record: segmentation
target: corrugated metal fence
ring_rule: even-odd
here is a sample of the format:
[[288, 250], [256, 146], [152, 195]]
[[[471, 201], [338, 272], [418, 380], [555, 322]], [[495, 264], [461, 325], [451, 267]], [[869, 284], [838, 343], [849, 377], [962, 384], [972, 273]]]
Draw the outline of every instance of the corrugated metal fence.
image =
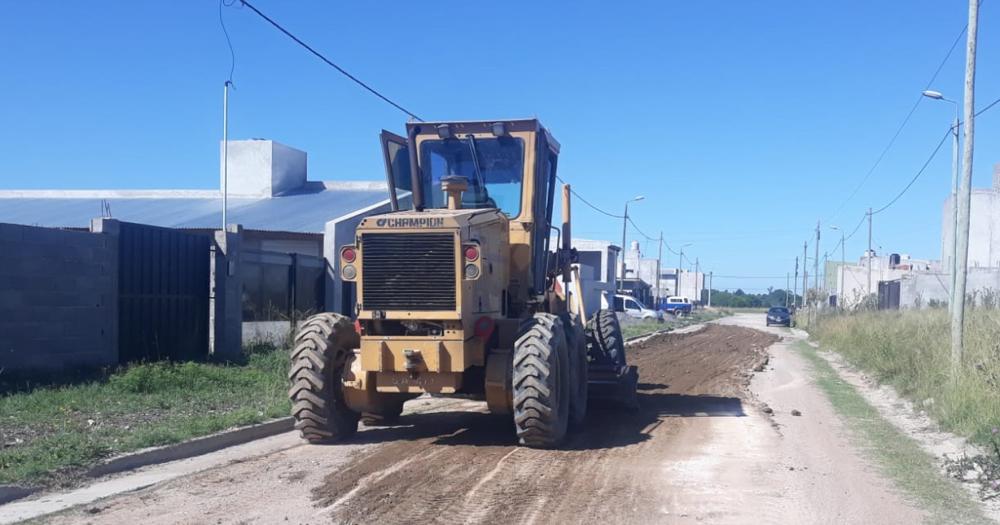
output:
[[177, 360], [200, 359], [207, 357], [209, 345], [210, 237], [186, 233], [177, 230], [146, 225], [122, 222], [120, 226], [119, 265], [119, 356], [121, 362], [168, 359]]

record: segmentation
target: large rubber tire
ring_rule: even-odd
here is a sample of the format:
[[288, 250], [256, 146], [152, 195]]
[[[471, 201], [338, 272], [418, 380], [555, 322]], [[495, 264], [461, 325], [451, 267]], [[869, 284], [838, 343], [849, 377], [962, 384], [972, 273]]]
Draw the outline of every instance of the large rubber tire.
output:
[[515, 430], [521, 445], [537, 448], [551, 448], [559, 445], [565, 437], [569, 419], [571, 392], [570, 387], [570, 366], [567, 344], [563, 324], [559, 317], [548, 313], [537, 313], [522, 324], [514, 349], [512, 386]]
[[576, 314], [566, 314], [562, 317], [566, 333], [567, 345], [570, 364], [570, 389], [572, 393], [570, 404], [570, 410], [569, 423], [571, 427], [581, 426], [585, 419], [588, 407], [588, 370], [587, 339], [583, 325]]
[[341, 379], [343, 369], [352, 349], [360, 345], [359, 337], [350, 319], [341, 315], [332, 313], [322, 313], [310, 317], [301, 327], [295, 339], [295, 346], [291, 355], [291, 369], [289, 375], [292, 386], [289, 391], [295, 428], [299, 430], [303, 438], [313, 443], [330, 442], [353, 435], [358, 429], [359, 414], [349, 409], [344, 402]]
[[624, 342], [618, 318], [612, 310], [601, 309], [588, 321], [586, 332], [588, 343], [588, 354], [594, 363], [604, 365], [612, 365], [618, 367], [627, 365]]

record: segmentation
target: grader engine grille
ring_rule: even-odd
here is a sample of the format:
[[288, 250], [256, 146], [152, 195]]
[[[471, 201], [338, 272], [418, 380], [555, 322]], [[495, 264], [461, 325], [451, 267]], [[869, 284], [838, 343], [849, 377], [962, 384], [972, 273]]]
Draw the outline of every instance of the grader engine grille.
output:
[[454, 310], [456, 306], [456, 251], [454, 237], [452, 233], [389, 233], [369, 234], [362, 234], [362, 309], [367, 310], [414, 310], [419, 311]]

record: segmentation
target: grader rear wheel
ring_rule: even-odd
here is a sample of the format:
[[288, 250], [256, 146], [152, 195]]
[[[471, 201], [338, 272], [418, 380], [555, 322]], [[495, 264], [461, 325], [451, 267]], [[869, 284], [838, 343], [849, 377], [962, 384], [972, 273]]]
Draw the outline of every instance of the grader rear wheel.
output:
[[619, 322], [615, 312], [607, 309], [601, 309], [587, 323], [588, 352], [591, 360], [598, 364], [620, 367], [627, 365], [623, 338]]
[[569, 418], [571, 393], [570, 386], [570, 364], [565, 333], [562, 321], [557, 315], [538, 313], [523, 323], [515, 345], [513, 363], [513, 395], [514, 423], [520, 444], [538, 448], [550, 448], [558, 445], [565, 438]]
[[291, 355], [291, 369], [289, 375], [292, 386], [289, 392], [295, 426], [306, 440], [317, 443], [332, 441], [353, 435], [357, 431], [359, 414], [349, 409], [344, 402], [341, 377], [344, 366], [352, 349], [359, 345], [359, 337], [349, 318], [333, 313], [324, 313], [312, 316], [301, 327], [296, 337], [296, 344]]

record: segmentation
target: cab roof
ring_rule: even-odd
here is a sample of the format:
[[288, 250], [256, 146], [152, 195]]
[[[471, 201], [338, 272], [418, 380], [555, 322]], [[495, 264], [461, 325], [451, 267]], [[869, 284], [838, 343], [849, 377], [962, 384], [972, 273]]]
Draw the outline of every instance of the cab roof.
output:
[[[527, 118], [525, 119], [506, 119], [463, 121], [411, 121], [406, 124], [408, 134], [416, 128], [418, 133], [427, 133], [441, 125], [447, 125], [453, 128], [453, 133], [480, 133], [491, 132], [493, 124], [503, 123], [508, 131], [531, 132], [544, 133], [548, 142], [558, 152], [560, 148], [560, 144], [537, 118]], [[425, 130], [420, 128], [430, 128]]]

